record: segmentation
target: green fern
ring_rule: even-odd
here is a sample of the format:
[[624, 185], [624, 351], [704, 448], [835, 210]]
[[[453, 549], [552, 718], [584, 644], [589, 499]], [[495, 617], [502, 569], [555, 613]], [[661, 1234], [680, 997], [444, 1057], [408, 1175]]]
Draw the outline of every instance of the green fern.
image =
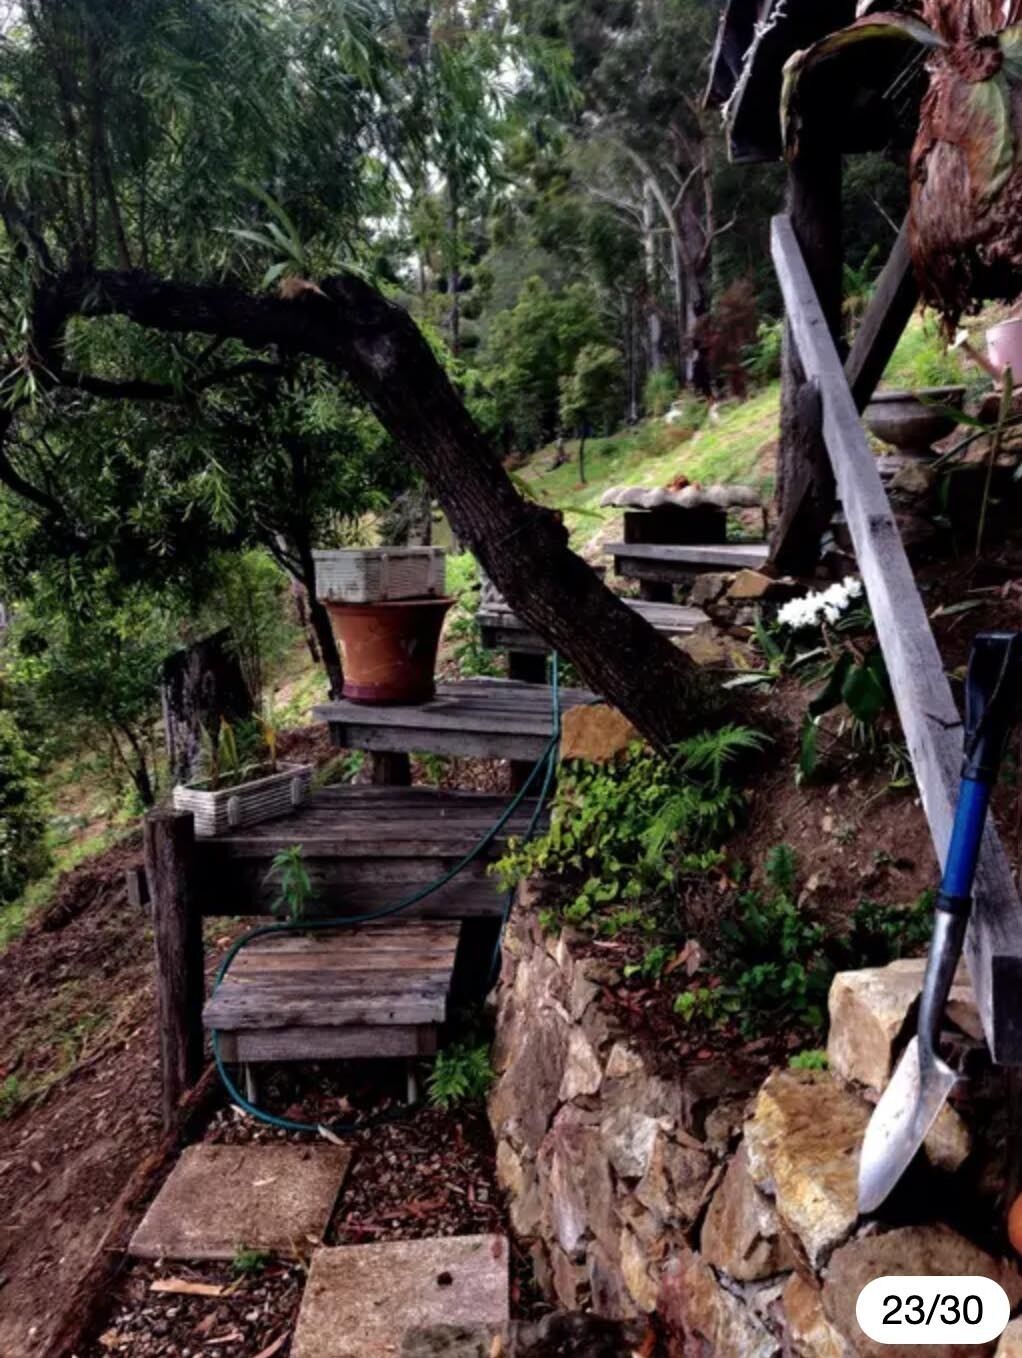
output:
[[690, 774], [709, 773], [713, 789], [720, 788], [726, 767], [736, 761], [740, 755], [756, 753], [762, 750], [769, 741], [767, 736], [748, 727], [729, 723], [710, 731], [704, 732], [676, 745], [675, 756], [684, 772]]
[[439, 1053], [427, 1081], [429, 1103], [446, 1111], [461, 1104], [480, 1100], [485, 1097], [495, 1077], [491, 1066], [488, 1044], [458, 1043]]

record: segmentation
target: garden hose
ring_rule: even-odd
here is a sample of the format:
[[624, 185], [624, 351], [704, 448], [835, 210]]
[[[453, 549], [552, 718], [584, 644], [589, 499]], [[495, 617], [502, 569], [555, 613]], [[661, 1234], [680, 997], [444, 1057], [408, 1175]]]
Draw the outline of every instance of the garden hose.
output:
[[[547, 800], [556, 767], [561, 721], [559, 686], [559, 660], [555, 652], [551, 661], [551, 690], [552, 732], [549, 742], [523, 783], [493, 824], [466, 855], [436, 879], [396, 902], [371, 912], [309, 921], [282, 921], [256, 927], [240, 937], [231, 945], [217, 969], [213, 987], [214, 994], [242, 949], [260, 938], [276, 935], [355, 927], [375, 923], [407, 911], [448, 884], [485, 852], [514, 814], [536, 781], [542, 776], [540, 794], [525, 833], [525, 843], [533, 837]], [[408, 1113], [408, 1109], [380, 1113], [359, 1121], [339, 1122], [328, 1125], [306, 1123], [273, 1114], [260, 1108], [242, 1094], [227, 1069], [220, 1050], [219, 1033], [214, 1029], [211, 1033], [212, 1052], [219, 1076], [232, 1102], [251, 1117], [279, 1130], [318, 1134], [329, 1138], [356, 1132]], [[488, 979], [492, 984], [513, 899], [513, 890], [508, 892]]]

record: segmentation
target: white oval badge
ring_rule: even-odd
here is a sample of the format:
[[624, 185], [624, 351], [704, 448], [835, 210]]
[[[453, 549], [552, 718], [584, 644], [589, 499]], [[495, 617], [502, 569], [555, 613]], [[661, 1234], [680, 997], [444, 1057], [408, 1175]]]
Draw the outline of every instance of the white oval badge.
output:
[[861, 1290], [856, 1303], [856, 1316], [859, 1326], [869, 1339], [881, 1344], [919, 1345], [987, 1343], [999, 1337], [1009, 1322], [1011, 1311], [1010, 1302], [1003, 1288], [992, 1279], [980, 1276], [886, 1276], [872, 1280]]

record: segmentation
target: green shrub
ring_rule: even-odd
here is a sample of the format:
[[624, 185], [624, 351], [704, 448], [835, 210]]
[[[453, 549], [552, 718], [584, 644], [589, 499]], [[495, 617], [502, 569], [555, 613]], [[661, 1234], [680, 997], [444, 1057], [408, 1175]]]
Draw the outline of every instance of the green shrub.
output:
[[427, 1081], [429, 1100], [432, 1105], [447, 1110], [462, 1104], [483, 1099], [491, 1086], [494, 1076], [490, 1062], [489, 1047], [486, 1043], [459, 1042], [439, 1053]]
[[751, 380], [761, 386], [779, 379], [781, 371], [783, 336], [783, 324], [779, 321], [762, 321], [758, 324], [756, 341], [746, 347], [743, 357], [743, 365]]
[[697, 983], [675, 998], [675, 1012], [687, 1021], [697, 1018], [712, 1024], [737, 1020], [745, 1036], [791, 1027], [817, 1032], [824, 1028], [827, 994], [836, 971], [868, 966], [882, 966], [900, 957], [921, 952], [929, 938], [933, 892], [924, 892], [912, 905], [902, 906], [863, 900], [855, 909], [845, 933], [828, 932], [809, 910], [798, 903], [798, 864], [792, 847], [782, 844], [770, 851], [764, 868], [764, 888], [739, 894], [735, 913], [721, 924], [719, 947], [714, 950], [715, 986]]
[[603, 765], [574, 761], [562, 767], [548, 832], [527, 844], [510, 841], [508, 851], [496, 868], [507, 890], [523, 877], [538, 875], [561, 880], [563, 919], [572, 924], [587, 924], [603, 933], [608, 922], [625, 918], [630, 928], [639, 909], [649, 917], [675, 895], [683, 876], [705, 872], [720, 862], [719, 841], [737, 822], [745, 803], [744, 794], [726, 775], [739, 756], [762, 748], [766, 738], [747, 728], [727, 725], [679, 744], [669, 760], [634, 746], [625, 759]]
[[46, 825], [36, 760], [26, 747], [13, 714], [0, 709], [0, 907], [16, 900], [30, 881], [45, 870], [48, 860], [45, 836]]
[[679, 382], [676, 374], [669, 366], [664, 366], [648, 373], [643, 390], [643, 406], [647, 416], [658, 418], [663, 417], [679, 395]]

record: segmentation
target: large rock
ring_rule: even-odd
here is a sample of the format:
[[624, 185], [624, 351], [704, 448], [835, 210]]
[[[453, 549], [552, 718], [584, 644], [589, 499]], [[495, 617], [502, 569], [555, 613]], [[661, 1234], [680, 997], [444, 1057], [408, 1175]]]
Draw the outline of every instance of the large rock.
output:
[[560, 759], [565, 760], [578, 759], [601, 763], [609, 762], [627, 751], [629, 745], [642, 738], [627, 717], [606, 704], [576, 706], [563, 713], [560, 750]]
[[996, 1352], [995, 1358], [1022, 1358], [1022, 1317], [1010, 1322], [1000, 1339]]
[[698, 1256], [683, 1247], [663, 1270], [657, 1302], [657, 1310], [673, 1346], [669, 1351], [690, 1358], [774, 1358], [781, 1352], [779, 1343], [747, 1306], [720, 1285], [712, 1269]]
[[570, 1033], [567, 1057], [559, 1092], [560, 1099], [566, 1103], [580, 1097], [594, 1094], [599, 1090], [603, 1075], [603, 1069], [596, 1051], [581, 1027], [573, 1027]]
[[619, 1248], [621, 1273], [630, 1297], [641, 1312], [650, 1313], [656, 1309], [658, 1288], [658, 1269], [652, 1267], [648, 1244], [626, 1226], [622, 1229]]
[[823, 1308], [821, 1291], [817, 1284], [794, 1272], [782, 1292], [781, 1307], [791, 1358], [847, 1358], [848, 1350], [842, 1338], [828, 1320]]
[[645, 1173], [635, 1189], [635, 1198], [663, 1224], [678, 1227], [688, 1226], [695, 1218], [702, 1205], [704, 1192], [714, 1165], [708, 1154], [683, 1133], [672, 1134], [661, 1129], [656, 1132], [652, 1151]]
[[[1014, 1308], [1022, 1294], [1018, 1272], [1014, 1267], [997, 1260], [949, 1228], [937, 1225], [903, 1227], [881, 1235], [862, 1237], [836, 1250], [831, 1258], [822, 1290], [823, 1307], [829, 1320], [849, 1344], [856, 1358], [915, 1358], [920, 1351], [917, 1346], [880, 1344], [865, 1338], [855, 1319], [856, 1300], [863, 1287], [874, 1278], [890, 1275], [981, 1276], [992, 1278], [1004, 1287]], [[927, 1346], [926, 1353], [937, 1358], [966, 1358], [990, 1353], [990, 1345]]]
[[734, 580], [734, 573], [723, 573], [705, 572], [699, 574], [694, 581], [688, 599], [689, 604], [693, 607], [704, 607], [717, 601], [729, 588]]
[[594, 1119], [569, 1104], [560, 1110], [548, 1135], [544, 1141], [538, 1157], [540, 1176], [548, 1203], [550, 1224], [559, 1246], [568, 1254], [573, 1254], [581, 1248], [590, 1229], [590, 1198], [594, 1198], [594, 1206], [605, 1212], [614, 1193], [602, 1148], [599, 1128]]
[[[926, 959], [901, 959], [882, 968], [867, 968], [837, 974], [832, 984], [829, 997], [830, 1027], [828, 1050], [830, 1068], [843, 1079], [864, 1085], [880, 1093], [889, 1080], [913, 1008], [921, 989]], [[948, 1016], [972, 1037], [982, 1034], [971, 988], [962, 972], [956, 980], [949, 998]]]
[[657, 1136], [663, 1125], [663, 1120], [633, 1107], [620, 1106], [604, 1117], [601, 1124], [601, 1134], [604, 1153], [618, 1175], [627, 1179], [642, 1179], [649, 1169]]
[[698, 630], [689, 635], [673, 639], [674, 643], [680, 650], [684, 651], [695, 664], [702, 667], [723, 667], [727, 660], [727, 650], [718, 637], [711, 631]]
[[630, 1319], [640, 1314], [623, 1280], [618, 1243], [608, 1250], [599, 1240], [590, 1243], [587, 1250], [586, 1263], [592, 1309], [598, 1315], [618, 1319]]
[[534, 1007], [531, 1013], [529, 1025], [522, 1030], [520, 1042], [507, 1055], [506, 1069], [494, 1087], [489, 1100], [489, 1118], [496, 1137], [505, 1137], [534, 1151], [538, 1149], [557, 1107], [567, 1057], [569, 1025], [553, 1008]]
[[754, 1183], [749, 1172], [747, 1153], [743, 1143], [731, 1161], [723, 1180], [712, 1198], [701, 1233], [701, 1253], [706, 1262], [741, 1282], [756, 1281], [794, 1267], [796, 1262], [793, 1252], [780, 1232], [778, 1217], [774, 1204]]
[[762, 1087], [745, 1132], [750, 1175], [758, 1187], [774, 1197], [780, 1219], [800, 1243], [812, 1268], [822, 1267], [831, 1251], [851, 1234], [857, 1220], [857, 1169], [859, 1152], [870, 1113], [868, 1104], [821, 1072], [787, 1070], [772, 1074]]

